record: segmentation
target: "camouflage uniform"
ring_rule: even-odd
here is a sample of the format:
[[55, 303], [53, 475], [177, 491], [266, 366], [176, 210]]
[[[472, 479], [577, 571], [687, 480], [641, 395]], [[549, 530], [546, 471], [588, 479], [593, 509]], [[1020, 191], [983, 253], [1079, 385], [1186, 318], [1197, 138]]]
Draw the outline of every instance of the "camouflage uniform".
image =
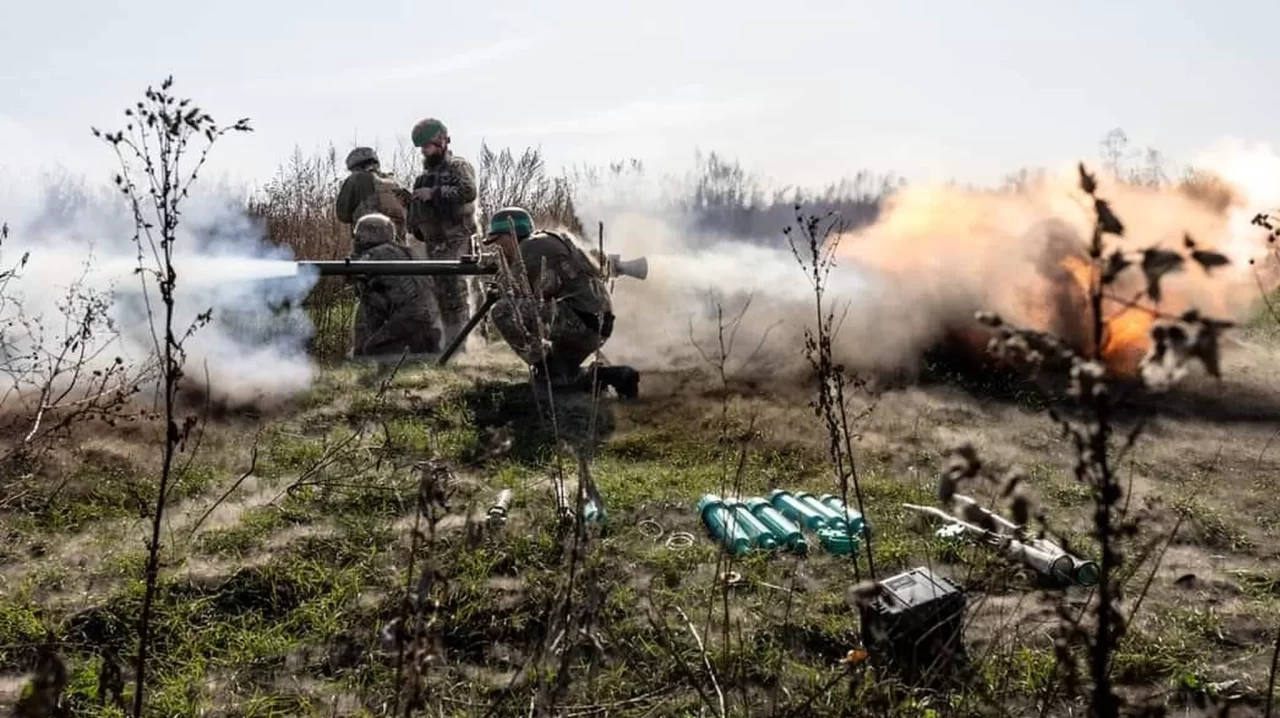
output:
[[[406, 348], [410, 357], [438, 353], [441, 348], [440, 333], [435, 324], [436, 306], [429, 276], [389, 276], [361, 276], [353, 278], [360, 300], [354, 334], [353, 355], [377, 358], [383, 361], [397, 361]], [[396, 241], [393, 224], [387, 217], [376, 213], [365, 216], [356, 222], [354, 233], [354, 251], [350, 259], [379, 261], [411, 259], [408, 248]]]
[[[518, 356], [540, 373], [546, 373], [555, 381], [572, 382], [580, 376], [582, 362], [600, 348], [612, 333], [614, 317], [612, 303], [602, 271], [571, 238], [547, 231], [530, 232], [519, 243], [519, 263], [512, 267], [513, 272], [500, 274], [496, 288], [501, 297], [493, 306], [491, 317], [498, 332]], [[501, 223], [503, 212], [495, 213], [494, 223]]]
[[[475, 253], [474, 236], [478, 231], [476, 200], [478, 196], [476, 173], [471, 163], [447, 150], [424, 161], [424, 171], [414, 180], [413, 191], [429, 187], [433, 194], [427, 201], [413, 196], [408, 207], [407, 223], [410, 234], [425, 244], [426, 256], [431, 259], [455, 259], [462, 255]], [[437, 276], [433, 280], [446, 342], [452, 340], [469, 319], [471, 308], [470, 296], [473, 282], [462, 276]], [[444, 126], [435, 120], [425, 120], [415, 127], [414, 144], [420, 147], [438, 137], [448, 137]]]
[[336, 217], [344, 224], [353, 225], [363, 216], [373, 213], [385, 215], [393, 222], [398, 243], [405, 243], [406, 233], [407, 207], [411, 194], [388, 174], [380, 171], [377, 156], [371, 148], [358, 147], [347, 156], [346, 165], [350, 173], [340, 187], [335, 205]]

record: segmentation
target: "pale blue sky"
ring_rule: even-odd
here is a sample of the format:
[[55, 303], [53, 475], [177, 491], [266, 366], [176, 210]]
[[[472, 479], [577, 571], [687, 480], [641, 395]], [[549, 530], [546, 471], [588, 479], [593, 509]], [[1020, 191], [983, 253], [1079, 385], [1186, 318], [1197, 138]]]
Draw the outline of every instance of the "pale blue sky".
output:
[[258, 131], [226, 140], [214, 151], [213, 169], [252, 181], [266, 179], [298, 143], [306, 152], [334, 140], [344, 153], [354, 140], [394, 143], [423, 115], [441, 116], [451, 127], [456, 152], [473, 156], [482, 138], [499, 147], [541, 145], [551, 165], [637, 157], [658, 165], [686, 167], [695, 147], [722, 152], [783, 183], [817, 184], [865, 168], [924, 177], [987, 181], [1026, 164], [1055, 164], [1093, 153], [1109, 128], [1123, 127], [1134, 141], [1186, 159], [1222, 136], [1274, 142], [1280, 105], [1272, 83], [1280, 74], [1271, 32], [1280, 25], [1280, 2], [1071, 1], [903, 0], [892, 2], [673, 0], [417, 1], [306, 1], [66, 0], [55, 3], [0, 2], [0, 167], [27, 167], [47, 156], [97, 173], [111, 162], [107, 148], [89, 134], [89, 126], [122, 127], [121, 110], [168, 73], [220, 121], [249, 115]]

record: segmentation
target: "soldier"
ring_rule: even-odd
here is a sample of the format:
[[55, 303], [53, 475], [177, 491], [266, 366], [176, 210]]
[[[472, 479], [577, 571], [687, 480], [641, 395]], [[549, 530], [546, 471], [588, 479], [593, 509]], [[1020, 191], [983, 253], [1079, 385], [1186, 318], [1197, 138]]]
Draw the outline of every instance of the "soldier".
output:
[[[359, 296], [359, 309], [355, 323], [353, 355], [374, 358], [381, 363], [397, 361], [406, 348], [411, 359], [440, 352], [440, 334], [435, 325], [435, 302], [429, 276], [361, 276], [352, 278]], [[351, 259], [365, 261], [407, 260], [411, 258], [407, 247], [397, 241], [393, 222], [385, 215], [373, 212], [358, 219], [353, 230], [354, 248]]]
[[[421, 150], [424, 160], [424, 171], [415, 180], [408, 212], [409, 233], [424, 244], [429, 259], [455, 259], [462, 255], [475, 253], [474, 239], [479, 229], [476, 214], [477, 184], [476, 173], [470, 162], [449, 151], [449, 136], [445, 125], [437, 119], [429, 118], [416, 123], [412, 131], [412, 142]], [[452, 341], [470, 317], [470, 292], [468, 279], [461, 276], [440, 276], [433, 279], [446, 343]]]
[[346, 159], [346, 166], [350, 173], [341, 185], [335, 204], [337, 218], [344, 224], [353, 225], [365, 215], [376, 212], [388, 216], [395, 226], [397, 242], [405, 243], [407, 207], [411, 198], [410, 193], [402, 187], [388, 174], [380, 171], [380, 162], [374, 149], [367, 147], [357, 147], [350, 152]]
[[[585, 388], [592, 378], [580, 368], [583, 361], [604, 344], [613, 332], [614, 314], [603, 271], [570, 237], [544, 230], [535, 232], [531, 215], [523, 208], [511, 207], [496, 211], [490, 220], [485, 245], [496, 244], [501, 254], [500, 271], [493, 289], [501, 297], [492, 308], [491, 317], [498, 332], [519, 357], [534, 368], [535, 378], [568, 388]], [[615, 389], [620, 397], [633, 398], [638, 394], [639, 372], [628, 366], [596, 366], [596, 380]]]

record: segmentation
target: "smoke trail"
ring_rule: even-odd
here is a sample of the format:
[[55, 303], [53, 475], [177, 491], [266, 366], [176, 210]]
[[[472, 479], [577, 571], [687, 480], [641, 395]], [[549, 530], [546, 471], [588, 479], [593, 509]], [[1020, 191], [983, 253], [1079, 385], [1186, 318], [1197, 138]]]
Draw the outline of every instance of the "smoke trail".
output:
[[[134, 385], [147, 393], [160, 381], [157, 346], [164, 346], [163, 307], [154, 276], [137, 268], [160, 269], [148, 240], [134, 244], [135, 226], [127, 206], [117, 191], [88, 188], [82, 180], [47, 175], [36, 185], [0, 175], [0, 220], [8, 223], [9, 235], [0, 248], [0, 271], [16, 270], [0, 290], [0, 353], [4, 361], [0, 405], [5, 411], [31, 410], [33, 399], [51, 382], [76, 394], [93, 388], [92, 379], [114, 371], [111, 390]], [[208, 320], [186, 339], [185, 387], [228, 407], [270, 404], [308, 388], [314, 372], [305, 350], [312, 328], [300, 302], [311, 289], [314, 277], [297, 276], [287, 248], [268, 245], [260, 227], [244, 213], [241, 199], [227, 188], [205, 188], [185, 201], [173, 253], [176, 274], [174, 331], [180, 336], [203, 316]]]
[[[774, 245], [748, 244], [737, 238], [694, 229], [694, 218], [660, 205], [636, 211], [635, 193], [625, 208], [601, 201], [599, 195], [584, 194], [578, 206], [591, 227], [598, 218], [606, 224], [605, 251], [626, 259], [644, 255], [650, 264], [647, 280], [619, 278], [614, 285], [614, 304], [619, 317], [614, 333], [603, 351], [612, 362], [630, 364], [646, 370], [683, 369], [724, 361], [729, 372], [740, 376], [794, 374], [808, 367], [802, 351], [805, 328], [815, 326], [817, 317], [813, 290], [808, 273], [779, 231]], [[829, 287], [824, 310], [834, 312], [836, 325], [851, 338], [866, 366], [892, 367], [901, 351], [892, 340], [864, 341], [866, 317], [883, 317], [897, 322], [904, 336], [923, 330], [907, 308], [896, 306], [901, 292], [888, 280], [845, 260], [833, 266], [824, 283]], [[797, 247], [808, 263], [807, 248]]]

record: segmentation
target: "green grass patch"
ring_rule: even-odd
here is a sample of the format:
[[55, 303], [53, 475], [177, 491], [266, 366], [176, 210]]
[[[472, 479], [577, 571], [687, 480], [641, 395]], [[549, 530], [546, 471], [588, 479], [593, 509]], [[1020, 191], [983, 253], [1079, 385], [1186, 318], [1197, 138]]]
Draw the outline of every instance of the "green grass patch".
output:
[[[57, 483], [50, 485], [42, 477], [40, 486], [31, 486], [29, 492], [18, 504], [18, 509], [12, 518], [17, 526], [29, 531], [76, 533], [93, 523], [109, 519], [141, 517], [153, 512], [158, 494], [159, 475], [139, 469], [124, 459], [100, 452], [90, 450], [83, 453], [76, 469]], [[198, 463], [187, 465], [179, 461], [174, 468], [168, 493], [169, 501], [177, 501], [201, 495], [229, 475], [224, 469]]]

